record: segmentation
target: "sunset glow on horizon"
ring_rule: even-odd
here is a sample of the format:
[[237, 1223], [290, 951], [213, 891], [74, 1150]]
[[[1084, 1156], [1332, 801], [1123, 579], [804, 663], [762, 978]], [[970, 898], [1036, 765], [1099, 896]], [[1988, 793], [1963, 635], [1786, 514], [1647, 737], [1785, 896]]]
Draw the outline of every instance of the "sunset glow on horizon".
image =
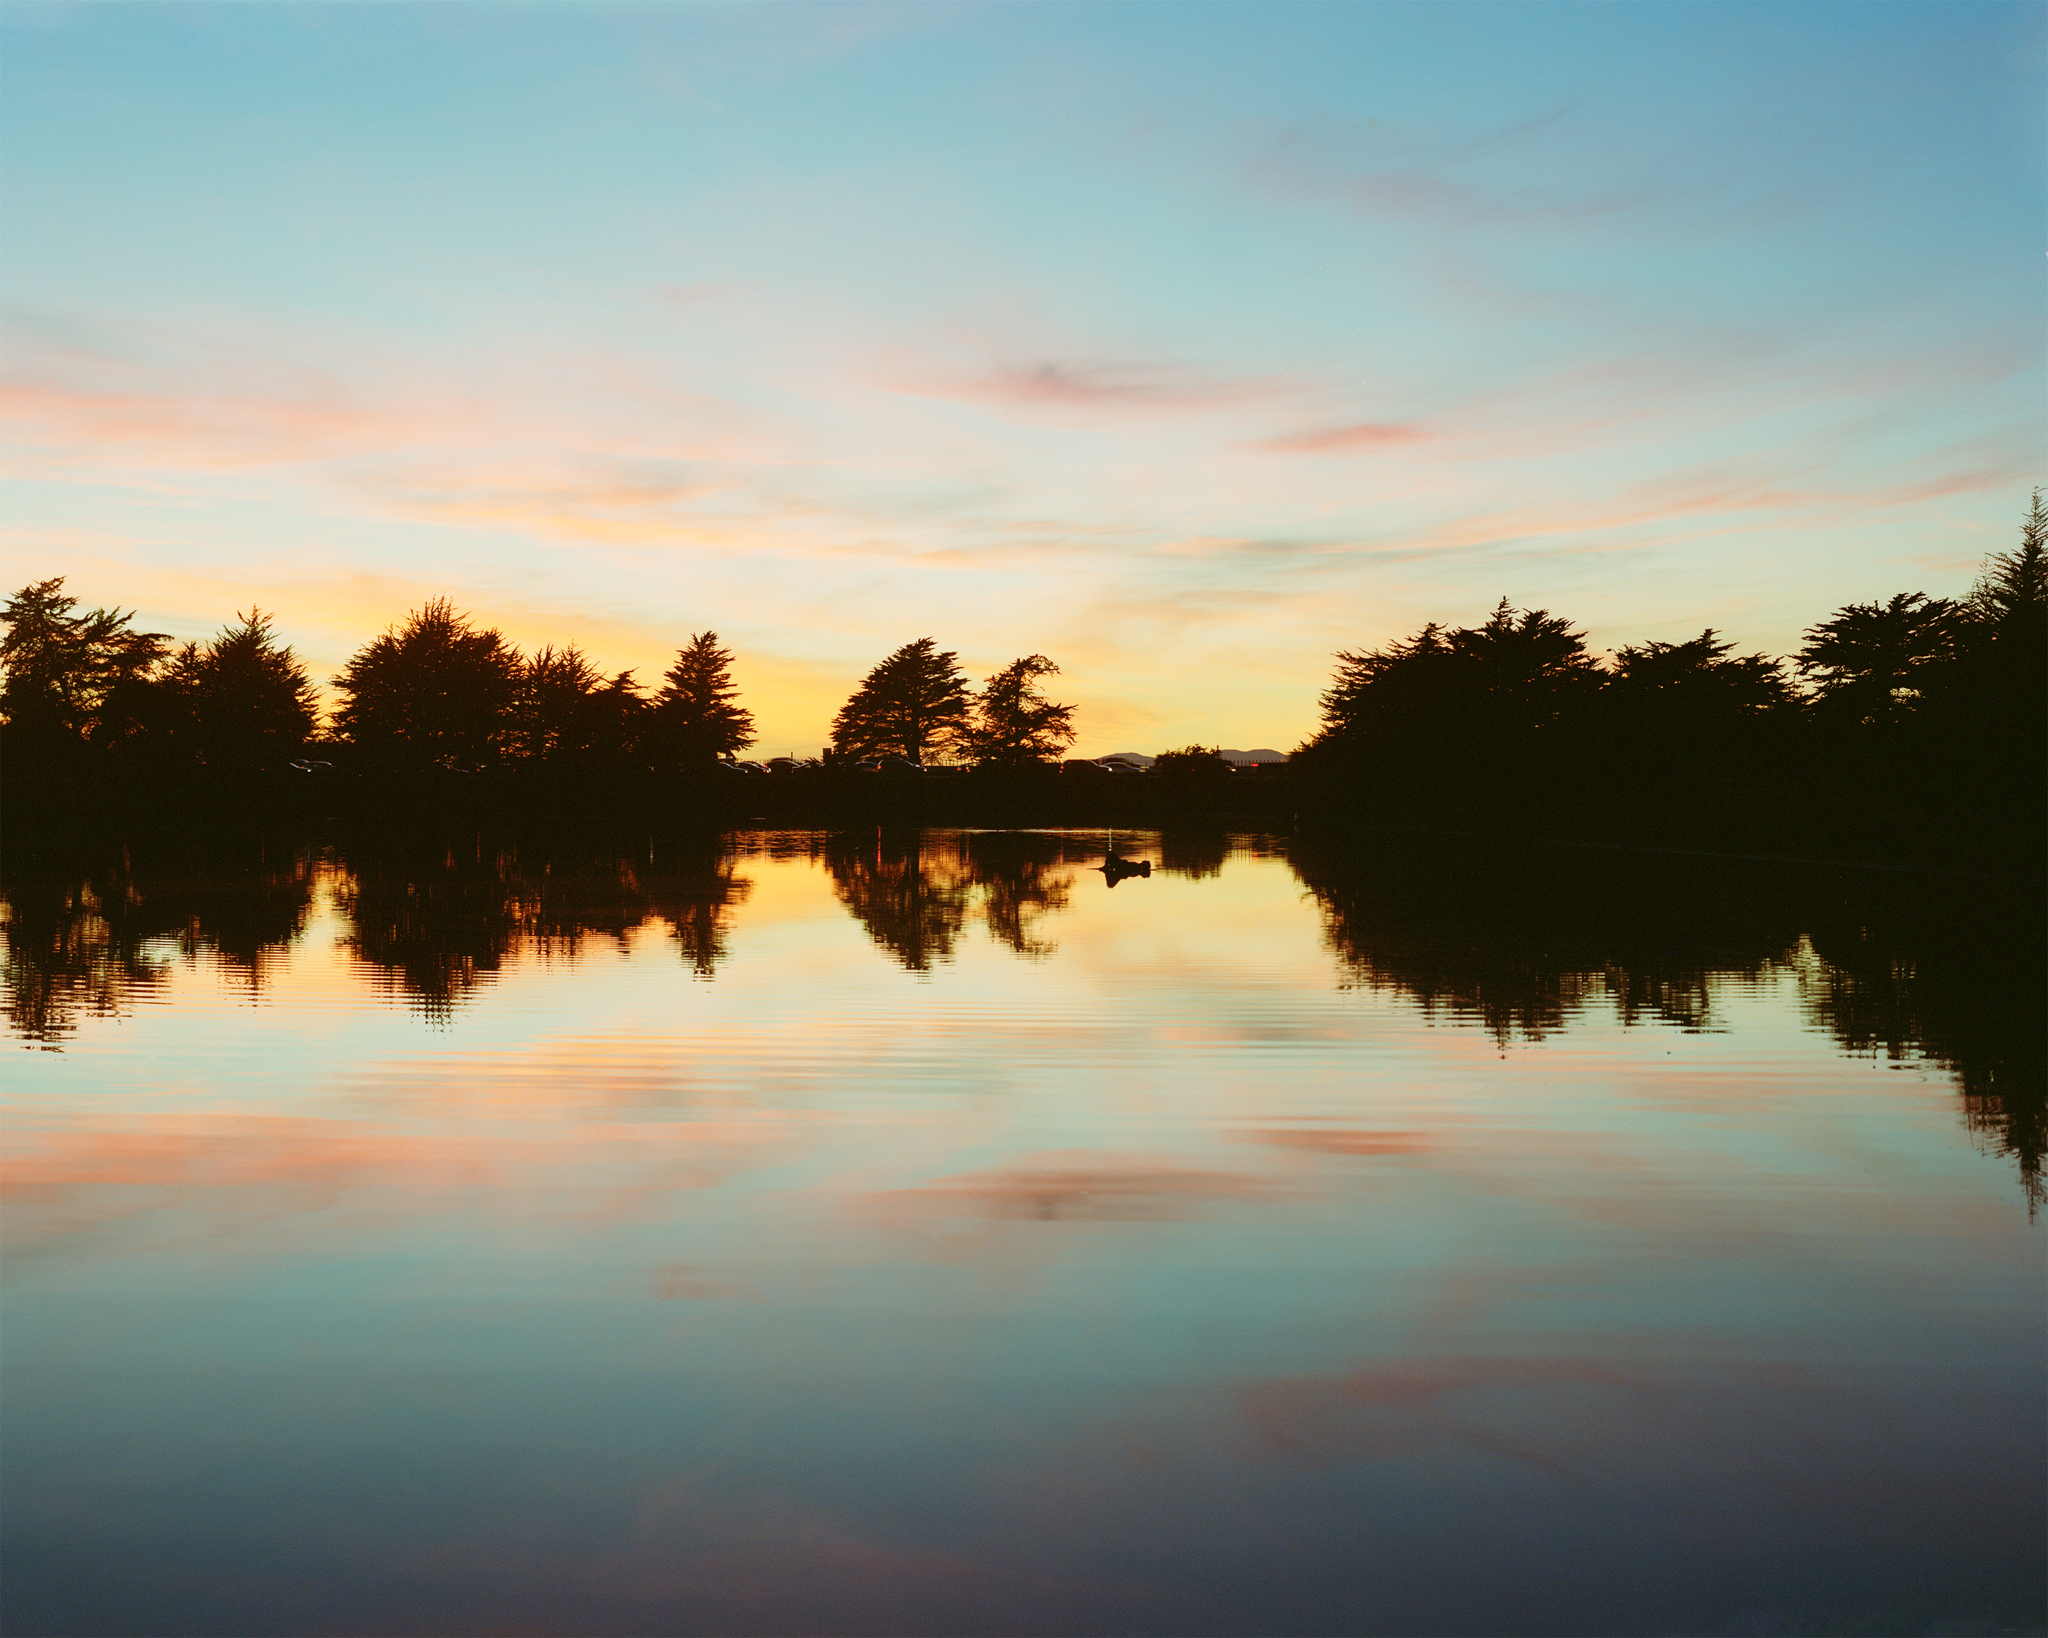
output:
[[321, 680], [409, 609], [443, 594], [526, 649], [568, 642], [651, 685], [692, 632], [718, 631], [768, 753], [814, 750], [858, 677], [894, 647], [928, 633], [980, 678], [1024, 653], [1053, 657], [1088, 755], [1191, 743], [1290, 748], [1311, 732], [1333, 653], [1484, 615], [1501, 598], [1571, 616], [1601, 649], [1717, 627], [1744, 648], [1783, 655], [1836, 606], [1911, 591], [1960, 596], [2040, 484], [2043, 12], [2026, 5], [1166, 5], [12, 6], [0, 10], [8, 588], [60, 574], [82, 602], [137, 607], [139, 626], [195, 639], [259, 604]]

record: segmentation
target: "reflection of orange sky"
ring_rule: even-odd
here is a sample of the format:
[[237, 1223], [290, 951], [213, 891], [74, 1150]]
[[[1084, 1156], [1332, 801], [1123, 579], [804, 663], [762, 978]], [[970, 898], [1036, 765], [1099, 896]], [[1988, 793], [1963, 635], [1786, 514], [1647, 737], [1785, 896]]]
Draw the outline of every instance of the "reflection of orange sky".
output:
[[[1059, 957], [1023, 963], [970, 924], [951, 963], [915, 979], [874, 950], [810, 858], [740, 857], [735, 867], [754, 887], [733, 919], [733, 955], [709, 984], [690, 977], [658, 920], [574, 958], [524, 948], [435, 1031], [367, 987], [333, 897], [342, 879], [322, 868], [309, 929], [256, 991], [205, 956], [173, 968], [164, 1000], [123, 1021], [85, 1019], [64, 1067], [145, 1053], [147, 1086], [75, 1100], [34, 1094], [34, 1072], [18, 1073], [4, 1172], [15, 1242], [65, 1245], [128, 1224], [144, 1243], [334, 1213], [392, 1223], [520, 1200], [520, 1214], [568, 1228], [660, 1220], [680, 1197], [802, 1162], [800, 1221], [839, 1259], [958, 1258], [960, 1229], [1006, 1265], [1050, 1222], [1193, 1224], [1220, 1217], [1283, 1220], [1355, 1198], [1422, 1200], [1438, 1189], [1674, 1245], [1761, 1246], [1782, 1226], [1752, 1213], [1746, 1169], [1834, 1180], [1783, 1205], [1810, 1226], [1864, 1210], [1848, 1180], [1963, 1152], [1948, 1090], [1838, 1056], [1824, 1039], [1795, 1031], [1727, 1055], [1718, 1037], [1616, 1027], [1596, 1006], [1560, 1040], [1506, 1052], [1480, 1029], [1426, 1024], [1403, 998], [1343, 993], [1292, 875], [1280, 862], [1239, 859], [1216, 879], [1154, 878], [1109, 889], [1080, 864], [1054, 867], [1074, 888], [1069, 908], [1044, 924]], [[1948, 1195], [1942, 1218], [1988, 1228], [2004, 1203]], [[1771, 1017], [1770, 983], [1733, 992]], [[1927, 1154], [1900, 1149], [1899, 1130], [1930, 1131]], [[1924, 1216], [1906, 1189], [1887, 1210]], [[737, 1277], [707, 1264], [701, 1283]]]

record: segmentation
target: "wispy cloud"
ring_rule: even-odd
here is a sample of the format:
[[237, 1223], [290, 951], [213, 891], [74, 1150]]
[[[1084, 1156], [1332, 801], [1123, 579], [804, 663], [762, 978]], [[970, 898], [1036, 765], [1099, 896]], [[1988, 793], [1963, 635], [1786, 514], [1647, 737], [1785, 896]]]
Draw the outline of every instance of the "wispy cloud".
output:
[[1023, 408], [1058, 408], [1151, 415], [1213, 409], [1259, 401], [1296, 389], [1280, 377], [1219, 376], [1171, 363], [1147, 361], [1050, 361], [999, 367], [981, 373], [900, 388], [920, 395], [958, 398]]
[[1416, 424], [1393, 422], [1358, 422], [1328, 427], [1313, 428], [1260, 441], [1255, 447], [1279, 451], [1307, 453], [1347, 453], [1419, 442], [1435, 435]]

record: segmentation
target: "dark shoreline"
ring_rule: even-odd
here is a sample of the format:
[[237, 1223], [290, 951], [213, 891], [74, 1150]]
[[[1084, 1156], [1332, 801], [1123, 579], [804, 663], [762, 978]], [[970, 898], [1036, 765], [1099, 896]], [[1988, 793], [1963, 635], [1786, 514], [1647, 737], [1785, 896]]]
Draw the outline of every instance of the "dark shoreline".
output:
[[839, 770], [813, 770], [801, 776], [582, 778], [558, 772], [261, 775], [163, 784], [13, 778], [0, 787], [0, 859], [65, 851], [88, 840], [152, 836], [256, 839], [275, 831], [330, 830], [426, 841], [457, 830], [597, 837], [622, 828], [697, 833], [761, 828], [829, 831], [871, 827], [1003, 830], [1178, 829], [1296, 832], [1368, 843], [1433, 837], [1469, 846], [1645, 855], [1998, 881], [2032, 889], [2048, 882], [2041, 841], [2011, 823], [1929, 825], [1919, 813], [1771, 804], [1741, 816], [1615, 809], [1589, 799], [1530, 803], [1527, 812], [1405, 813], [1279, 765], [1222, 780], [1179, 786], [1142, 776], [1080, 780], [1050, 772], [892, 778]]

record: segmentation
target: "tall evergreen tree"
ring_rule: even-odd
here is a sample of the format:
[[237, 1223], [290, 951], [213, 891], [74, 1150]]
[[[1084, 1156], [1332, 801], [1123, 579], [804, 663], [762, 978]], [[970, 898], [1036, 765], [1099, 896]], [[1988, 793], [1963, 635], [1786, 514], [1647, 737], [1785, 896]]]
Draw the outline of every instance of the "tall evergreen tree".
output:
[[468, 761], [491, 755], [512, 725], [512, 715], [523, 686], [525, 669], [519, 653], [494, 629], [479, 629], [446, 598], [434, 599], [356, 653], [332, 683], [346, 698], [334, 717], [337, 731], [372, 755], [415, 762], [452, 758]]
[[226, 627], [207, 645], [187, 645], [174, 663], [170, 681], [195, 750], [212, 767], [244, 771], [297, 754], [318, 723], [312, 681], [290, 647], [278, 644], [271, 618], [254, 607], [237, 625]]
[[1972, 621], [1998, 632], [2038, 624], [2048, 616], [2048, 505], [2044, 505], [2042, 489], [2033, 492], [2029, 513], [2021, 522], [2022, 543], [2012, 551], [1988, 555], [1964, 607]]
[[929, 637], [904, 645], [875, 667], [836, 715], [831, 732], [831, 745], [837, 753], [857, 757], [895, 754], [919, 763], [930, 753], [953, 748], [967, 735], [972, 696], [956, 652], [940, 651]]
[[1038, 685], [1041, 679], [1058, 673], [1060, 667], [1041, 654], [1022, 657], [989, 678], [974, 706], [973, 723], [964, 736], [965, 747], [981, 762], [1002, 766], [1023, 766], [1055, 759], [1077, 737], [1072, 722], [1074, 706], [1051, 703]]
[[645, 737], [646, 748], [661, 761], [702, 764], [734, 753], [754, 743], [753, 713], [736, 703], [740, 694], [730, 670], [735, 655], [719, 646], [715, 630], [694, 635], [665, 674], [663, 688], [656, 694]]

